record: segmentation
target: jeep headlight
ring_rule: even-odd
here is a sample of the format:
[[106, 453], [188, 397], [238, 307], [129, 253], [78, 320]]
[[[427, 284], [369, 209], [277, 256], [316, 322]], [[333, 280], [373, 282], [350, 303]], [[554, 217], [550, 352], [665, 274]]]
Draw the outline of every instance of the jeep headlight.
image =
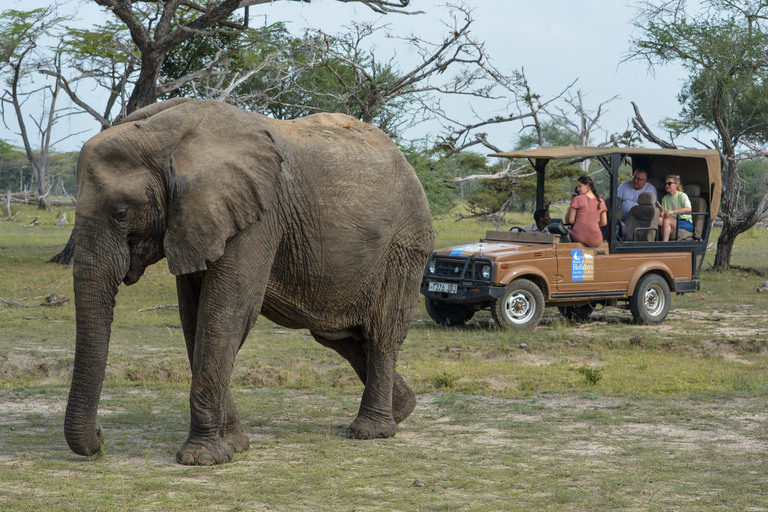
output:
[[481, 274], [482, 278], [486, 280], [490, 280], [491, 274], [491, 267], [488, 265], [484, 265], [481, 270]]
[[433, 259], [429, 261], [428, 266], [428, 270], [430, 274], [435, 274], [436, 272], [436, 263], [434, 259]]

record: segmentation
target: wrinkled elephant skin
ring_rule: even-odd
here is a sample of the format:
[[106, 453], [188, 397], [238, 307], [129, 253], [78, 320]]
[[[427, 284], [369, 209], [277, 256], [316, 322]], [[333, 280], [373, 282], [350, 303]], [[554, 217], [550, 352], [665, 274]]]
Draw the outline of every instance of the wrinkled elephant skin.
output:
[[103, 433], [96, 419], [106, 363], [115, 298], [120, 285], [137, 283], [147, 266], [165, 258], [176, 279], [181, 321], [192, 372], [190, 398], [191, 420], [189, 437], [176, 456], [181, 464], [213, 464], [229, 461], [234, 454], [250, 447], [229, 388], [235, 356], [260, 314], [283, 326], [308, 329], [317, 341], [341, 354], [351, 365], [365, 386], [358, 415], [347, 429], [350, 438], [390, 437], [415, 406], [415, 396], [395, 369], [398, 353], [413, 318], [423, 266], [433, 246], [434, 236], [427, 200], [414, 172], [391, 140], [378, 129], [341, 114], [320, 114], [293, 121], [278, 121], [215, 101], [173, 100], [141, 109], [86, 143], [79, 157], [74, 266], [77, 335], [74, 372], [65, 421], [66, 439], [73, 451], [86, 457], [103, 451]]

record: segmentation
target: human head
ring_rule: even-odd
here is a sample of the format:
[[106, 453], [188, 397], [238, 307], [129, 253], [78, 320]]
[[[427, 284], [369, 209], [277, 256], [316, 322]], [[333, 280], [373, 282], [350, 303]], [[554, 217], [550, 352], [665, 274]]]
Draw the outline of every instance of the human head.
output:
[[[669, 175], [665, 177], [665, 189], [669, 194], [674, 195], [678, 191], [683, 192], [683, 187], [679, 175]], [[669, 184], [674, 183], [674, 186]]]
[[[586, 185], [593, 194], [598, 195], [596, 189], [595, 184], [591, 177], [586, 175], [580, 176], [577, 181], [577, 184]], [[585, 191], [580, 193], [587, 193]]]
[[548, 209], [542, 208], [543, 209], [538, 209], [534, 212], [533, 217], [535, 222], [537, 226], [540, 230], [547, 226], [551, 223], [550, 215]]
[[631, 182], [634, 189], [639, 190], [643, 188], [647, 182], [648, 175], [646, 170], [638, 168], [634, 172]]
[[580, 176], [577, 181], [577, 189], [580, 194], [587, 194], [587, 190], [591, 191], [594, 196], [597, 200], [597, 209], [600, 210], [601, 199], [594, 182], [592, 178], [586, 175]]

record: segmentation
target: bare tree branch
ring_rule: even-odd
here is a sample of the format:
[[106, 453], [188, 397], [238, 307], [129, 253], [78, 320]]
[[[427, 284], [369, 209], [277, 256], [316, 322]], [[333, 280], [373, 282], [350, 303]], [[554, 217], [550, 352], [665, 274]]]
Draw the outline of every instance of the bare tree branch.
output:
[[659, 146], [666, 149], [677, 149], [677, 146], [672, 143], [664, 141], [654, 134], [652, 130], [647, 125], [640, 113], [639, 109], [635, 103], [631, 102], [634, 110], [635, 116], [632, 121], [634, 126], [643, 138], [658, 145]]

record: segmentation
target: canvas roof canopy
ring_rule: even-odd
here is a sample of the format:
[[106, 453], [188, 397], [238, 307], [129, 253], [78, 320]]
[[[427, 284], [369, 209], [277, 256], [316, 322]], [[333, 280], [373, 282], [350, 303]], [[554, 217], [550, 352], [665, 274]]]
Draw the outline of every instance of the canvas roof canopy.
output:
[[494, 153], [488, 155], [494, 157], [518, 159], [579, 159], [605, 156], [617, 154], [629, 156], [632, 162], [633, 170], [640, 168], [647, 171], [649, 176], [662, 179], [671, 174], [679, 176], [684, 188], [686, 183], [698, 183], [703, 191], [708, 191], [711, 215], [713, 219], [718, 215], [721, 192], [721, 162], [719, 150], [658, 149], [629, 147], [624, 148], [579, 146], [540, 146], [536, 149]]

